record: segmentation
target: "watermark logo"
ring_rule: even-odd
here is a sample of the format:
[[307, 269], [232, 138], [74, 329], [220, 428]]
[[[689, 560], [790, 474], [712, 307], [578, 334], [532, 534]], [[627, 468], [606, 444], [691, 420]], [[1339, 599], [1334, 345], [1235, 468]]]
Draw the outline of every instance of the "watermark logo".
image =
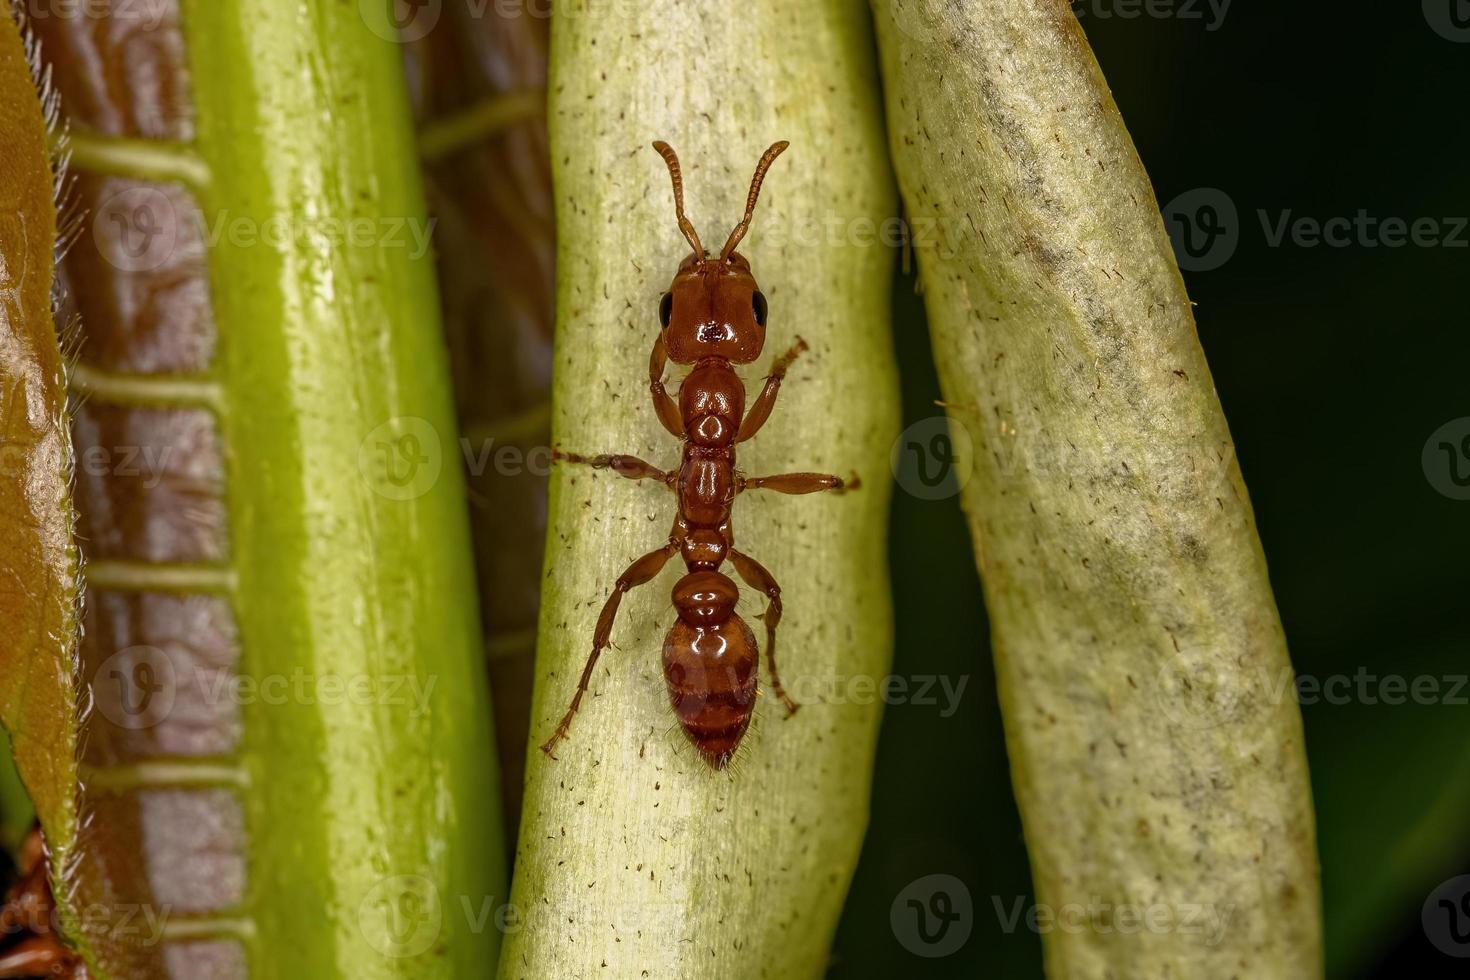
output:
[[1409, 245], [1420, 248], [1470, 248], [1466, 232], [1470, 219], [1463, 217], [1419, 217], [1411, 220], [1396, 216], [1379, 216], [1360, 208], [1352, 216], [1338, 215], [1322, 219], [1310, 216], [1297, 216], [1290, 208], [1273, 213], [1259, 208], [1257, 212], [1263, 235], [1269, 247], [1278, 249], [1288, 242], [1295, 247], [1306, 249], [1321, 247], [1341, 249], [1355, 247], [1369, 249], [1402, 247]]
[[1470, 0], [1422, 0], [1422, 10], [1426, 21], [1436, 33], [1447, 40], [1457, 43], [1470, 43]]
[[24, 0], [23, 7], [27, 18], [32, 22], [44, 22], [51, 19], [73, 22], [85, 20], [98, 21], [106, 20], [114, 28], [126, 25], [133, 30], [152, 31], [158, 28], [170, 12], [171, 0]]
[[1470, 500], [1470, 417], [1462, 417], [1447, 422], [1434, 431], [1424, 445], [1421, 456], [1421, 463], [1425, 476], [1432, 487], [1445, 497], [1456, 500]]
[[1160, 669], [1155, 688], [1157, 707], [1172, 722], [1183, 729], [1202, 730], [1244, 722], [1260, 712], [1272, 713], [1293, 702], [1302, 707], [1354, 705], [1396, 707], [1405, 705], [1463, 707], [1470, 704], [1470, 674], [1377, 674], [1360, 665], [1354, 672], [1322, 675], [1295, 674], [1290, 667], [1243, 666], [1217, 659], [1200, 663], [1169, 662]]
[[[76, 453], [75, 466], [78, 475], [115, 478], [119, 481], [136, 481], [136, 485], [145, 490], [155, 490], [170, 474], [169, 466], [176, 447], [172, 445], [155, 446], [123, 445], [109, 446], [93, 444]], [[0, 473], [11, 477], [28, 472], [31, 463], [26, 446], [13, 442], [0, 444]]]
[[122, 729], [139, 730], [154, 727], [170, 716], [178, 692], [174, 664], [163, 651], [152, 646], [140, 645], [123, 649], [108, 657], [99, 667], [94, 677], [92, 691], [98, 710], [112, 723]]
[[1427, 898], [1421, 910], [1421, 922], [1426, 936], [1435, 947], [1446, 955], [1459, 958], [1470, 958], [1470, 875], [1461, 875], [1441, 883]]
[[[1254, 213], [1264, 245], [1269, 248], [1329, 249], [1470, 248], [1470, 216], [1420, 216], [1411, 218], [1376, 214], [1363, 207], [1350, 214], [1319, 216], [1299, 214], [1292, 209], [1255, 209]], [[1197, 188], [1178, 195], [1162, 210], [1179, 267], [1187, 271], [1208, 271], [1220, 268], [1232, 258], [1246, 230], [1234, 201], [1219, 188]]]
[[139, 645], [122, 650], [106, 659], [98, 668], [92, 682], [92, 694], [101, 714], [121, 729], [146, 730], [165, 723], [179, 706], [195, 710], [229, 704], [239, 708], [250, 706], [320, 705], [330, 707], [402, 709], [408, 718], [424, 718], [430, 711], [438, 675], [398, 674], [313, 674], [297, 666], [290, 673], [234, 674], [224, 670], [177, 667], [164, 652], [154, 647]]
[[966, 427], [956, 418], [938, 415], [920, 421], [906, 428], [894, 443], [890, 455], [890, 464], [896, 483], [911, 495], [924, 500], [936, 500], [950, 498], [961, 492], [971, 476], [974, 457], [973, 442]]
[[423, 39], [436, 26], [442, 14], [443, 0], [359, 0], [359, 12], [364, 22], [371, 31], [384, 40], [393, 42], [410, 43]]
[[1071, 902], [1058, 906], [1041, 903], [1026, 907], [1025, 896], [1016, 896], [1008, 909], [1000, 895], [994, 895], [991, 900], [1001, 929], [1006, 934], [1015, 933], [1023, 924], [1031, 932], [1042, 935], [1058, 932], [1070, 935], [1093, 934], [1101, 935], [1168, 934], [1200, 937], [1206, 947], [1213, 948], [1222, 941], [1235, 911], [1233, 903], [1222, 907], [1212, 903], [1181, 903], [1114, 901], [1093, 895], [1085, 902]]
[[1158, 20], [1203, 21], [1206, 32], [1215, 32], [1221, 27], [1233, 0], [1072, 0], [1072, 8], [1079, 20], [1095, 19], [1100, 20], [1133, 20], [1143, 18]]
[[948, 719], [958, 712], [971, 675], [926, 674], [904, 675], [889, 674], [880, 676], [865, 674], [819, 676], [799, 674], [790, 679], [787, 692], [800, 704], [843, 705], [867, 706], [880, 702], [890, 707], [903, 706], [938, 709], [939, 717]]
[[967, 887], [959, 878], [946, 874], [932, 874], [913, 881], [898, 894], [890, 908], [890, 924], [894, 935], [907, 951], [926, 958], [938, 958], [954, 954], [966, 944], [974, 925], [973, 904]]
[[552, 447], [538, 444], [525, 449], [509, 441], [497, 446], [495, 437], [488, 437], [476, 440], [464, 435], [459, 441], [465, 464], [467, 474], [472, 477], [480, 477], [493, 468], [493, 472], [502, 477], [518, 477], [524, 475], [543, 478], [550, 476], [554, 456]]
[[[71, 906], [72, 920], [66, 923], [67, 927], [77, 926], [88, 936], [105, 936], [136, 948], [155, 948], [162, 942], [165, 930], [174, 908], [173, 904], [125, 903], [92, 903]], [[59, 910], [52, 902], [41, 906], [22, 902], [7, 909], [6, 921], [0, 927], [0, 939], [8, 940], [24, 931], [61, 933], [63, 928]]]
[[934, 43], [955, 30], [960, 12], [956, 10], [954, 5], [943, 0], [887, 0], [879, 6], [886, 8], [895, 27], [901, 32], [919, 42], [927, 44]]
[[90, 476], [113, 477], [120, 479], [137, 480], [144, 490], [156, 489], [169, 473], [169, 463], [176, 447], [172, 445], [155, 446], [119, 445], [111, 447], [93, 444], [77, 454], [76, 464], [78, 472]]
[[186, 258], [221, 248], [250, 249], [262, 247], [278, 250], [306, 247], [317, 252], [368, 249], [401, 251], [414, 261], [429, 255], [436, 219], [413, 216], [353, 216], [277, 214], [262, 220], [254, 216], [222, 210], [206, 214], [197, 209], [188, 195], [172, 196], [159, 185], [137, 183], [113, 194], [100, 204], [91, 223], [91, 234], [103, 260], [119, 270], [132, 273], [152, 272], [164, 266], [182, 252]]
[[358, 456], [359, 472], [376, 494], [392, 500], [405, 501], [421, 497], [434, 487], [442, 471], [443, 453], [437, 430], [425, 419], [413, 416], [397, 416], [375, 427], [360, 444]]
[[438, 891], [430, 880], [420, 875], [400, 875], [380, 880], [366, 894], [358, 909], [358, 925], [365, 939], [375, 951], [388, 958], [408, 958], [424, 954], [440, 937], [443, 924], [443, 910]]
[[155, 186], [139, 184], [130, 186], [110, 196], [99, 204], [92, 222], [92, 237], [102, 257], [115, 268], [128, 273], [147, 273], [161, 268], [172, 258], [178, 245], [179, 215], [170, 197]]
[[1189, 271], [1210, 271], [1223, 266], [1234, 254], [1239, 244], [1241, 227], [1237, 209], [1230, 196], [1218, 188], [1197, 188], [1178, 195], [1165, 206], [1163, 215], [1179, 268]]

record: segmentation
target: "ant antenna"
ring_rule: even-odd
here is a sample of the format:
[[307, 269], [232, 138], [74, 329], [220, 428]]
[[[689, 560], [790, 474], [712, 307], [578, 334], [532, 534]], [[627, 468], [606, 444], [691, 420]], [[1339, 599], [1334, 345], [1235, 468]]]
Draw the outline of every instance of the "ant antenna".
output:
[[756, 167], [748, 195], [746, 208], [742, 220], [733, 230], [722, 250], [720, 257], [722, 261], [728, 260], [738, 243], [742, 240], [749, 228], [753, 213], [766, 172], [778, 156], [789, 146], [789, 142], [783, 140], [772, 144], [763, 154]]
[[660, 140], [653, 143], [653, 147], [663, 158], [669, 171], [672, 182], [677, 217], [680, 230], [693, 249], [696, 256], [703, 258], [705, 253], [695, 228], [686, 216], [684, 208], [682, 173], [676, 153], [668, 143]]

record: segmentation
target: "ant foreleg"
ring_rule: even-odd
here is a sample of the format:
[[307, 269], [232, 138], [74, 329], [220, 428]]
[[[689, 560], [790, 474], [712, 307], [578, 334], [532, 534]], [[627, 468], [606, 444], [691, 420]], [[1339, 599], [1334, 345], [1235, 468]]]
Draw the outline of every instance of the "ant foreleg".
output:
[[800, 706], [788, 696], [780, 679], [775, 659], [776, 633], [782, 614], [781, 589], [769, 571], [755, 559], [732, 548], [727, 553], [739, 576], [751, 587], [766, 595], [769, 605], [762, 617], [767, 631], [766, 656], [774, 693], [784, 706], [789, 717], [795, 714]]
[[765, 423], [773, 411], [781, 385], [791, 364], [799, 354], [808, 349], [806, 342], [798, 336], [796, 343], [773, 362], [771, 370], [760, 393], [750, 407], [741, 424], [736, 441], [743, 442], [754, 436]]
[[856, 474], [845, 480], [834, 475], [802, 472], [759, 477], [743, 477], [737, 479], [737, 493], [746, 490], [765, 489], [789, 495], [799, 495], [825, 491], [842, 492], [859, 488], [862, 484]]
[[673, 474], [657, 468], [636, 456], [621, 454], [601, 454], [593, 456], [564, 452], [556, 448], [552, 454], [552, 459], [571, 463], [589, 465], [596, 469], [609, 468], [625, 478], [636, 480], [656, 480], [673, 489]]
[[671, 540], [668, 544], [637, 559], [618, 579], [600, 614], [595, 631], [592, 649], [569, 707], [552, 736], [540, 748], [549, 756], [558, 742], [566, 736], [570, 724], [588, 687], [594, 669], [601, 652], [608, 644], [612, 628], [622, 597], [634, 587], [646, 583], [657, 576], [667, 562], [678, 550], [678, 544]]
[[650, 358], [649, 376], [650, 390], [656, 413], [661, 423], [670, 434], [680, 438], [685, 435], [683, 421], [677, 401], [669, 393], [663, 382], [663, 375], [667, 365], [667, 353], [661, 333], [656, 339]]

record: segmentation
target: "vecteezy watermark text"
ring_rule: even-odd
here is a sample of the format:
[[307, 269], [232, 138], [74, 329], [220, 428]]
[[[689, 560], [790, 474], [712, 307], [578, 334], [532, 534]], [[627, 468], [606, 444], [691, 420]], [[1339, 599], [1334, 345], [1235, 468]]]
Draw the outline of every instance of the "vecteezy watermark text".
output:
[[124, 26], [151, 32], [162, 23], [175, 0], [23, 0], [19, 5], [28, 21], [37, 23], [53, 20], [75, 22], [86, 20], [99, 21], [105, 20], [115, 28]]
[[1056, 931], [1068, 934], [1127, 935], [1146, 933], [1158, 935], [1171, 934], [1200, 936], [1207, 947], [1215, 947], [1223, 938], [1235, 910], [1234, 904], [1219, 906], [1213, 903], [1118, 902], [1093, 895], [1085, 902], [1072, 902], [1057, 906], [1041, 903], [1027, 905], [1025, 896], [1016, 896], [1009, 904], [996, 894], [991, 900], [1002, 932], [1010, 934], [1022, 926], [1035, 933], [1043, 935]]
[[287, 673], [261, 674], [235, 674], [220, 668], [193, 668], [180, 665], [161, 648], [139, 644], [115, 652], [99, 665], [90, 687], [99, 712], [117, 727], [130, 730], [148, 729], [168, 721], [181, 701], [191, 706], [307, 705], [406, 708], [409, 717], [427, 716], [438, 679], [436, 675], [311, 673], [299, 667]]
[[1203, 21], [1206, 32], [1214, 32], [1222, 26], [1233, 0], [1071, 0], [1071, 6], [1079, 20], [1134, 20], [1139, 19], [1189, 21]]
[[[1470, 248], [1470, 216], [1402, 216], [1378, 214], [1363, 207], [1350, 214], [1320, 216], [1299, 214], [1293, 208], [1257, 208], [1254, 213], [1265, 245], [1270, 248], [1328, 249]], [[1179, 267], [1187, 271], [1209, 271], [1222, 267], [1233, 257], [1243, 238], [1246, 226], [1232, 197], [1220, 188], [1205, 187], [1184, 191], [1164, 206], [1163, 215]]]

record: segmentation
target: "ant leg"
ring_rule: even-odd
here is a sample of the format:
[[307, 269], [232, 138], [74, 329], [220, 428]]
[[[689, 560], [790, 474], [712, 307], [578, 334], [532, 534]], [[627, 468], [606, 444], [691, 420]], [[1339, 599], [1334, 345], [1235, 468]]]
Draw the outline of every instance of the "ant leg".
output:
[[738, 432], [736, 442], [743, 442], [755, 435], [768, 419], [774, 408], [781, 384], [791, 364], [800, 353], [808, 349], [806, 342], [798, 337], [796, 343], [782, 355], [776, 358], [762, 390], [747, 412]]
[[659, 481], [672, 488], [673, 484], [673, 474], [657, 468], [638, 457], [624, 454], [602, 454], [591, 456], [565, 452], [557, 449], [552, 452], [552, 459], [573, 463], [589, 465], [596, 469], [609, 468], [625, 478], [636, 480], [646, 479]]
[[766, 656], [774, 692], [785, 708], [789, 718], [801, 707], [788, 696], [780, 679], [775, 661], [776, 631], [782, 615], [781, 589], [769, 571], [755, 559], [731, 548], [728, 555], [738, 574], [752, 588], [764, 593], [768, 599], [768, 606], [762, 617], [767, 631]]
[[824, 491], [843, 492], [860, 488], [861, 482], [856, 474], [845, 480], [834, 475], [802, 472], [759, 477], [745, 477], [737, 479], [737, 493], [746, 490], [765, 489], [785, 494], [798, 495]]
[[667, 354], [661, 333], [656, 340], [651, 354], [649, 372], [650, 390], [656, 413], [661, 423], [672, 435], [681, 438], [685, 435], [682, 418], [678, 404], [666, 389], [663, 380], [663, 375], [667, 365]]
[[633, 588], [654, 578], [678, 549], [678, 544], [671, 540], [668, 544], [637, 559], [618, 579], [600, 614], [595, 631], [592, 649], [569, 707], [552, 736], [540, 748], [549, 756], [559, 741], [565, 738], [571, 722], [587, 689], [600, 653], [608, 644], [613, 624], [623, 596]]

